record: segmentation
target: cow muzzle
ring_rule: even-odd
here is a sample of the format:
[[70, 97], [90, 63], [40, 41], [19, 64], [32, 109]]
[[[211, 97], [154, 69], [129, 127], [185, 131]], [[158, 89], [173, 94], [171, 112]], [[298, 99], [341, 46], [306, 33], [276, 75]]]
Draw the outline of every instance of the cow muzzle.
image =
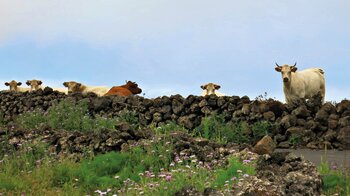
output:
[[283, 82], [289, 82], [289, 80], [286, 76], [284, 79], [283, 77]]

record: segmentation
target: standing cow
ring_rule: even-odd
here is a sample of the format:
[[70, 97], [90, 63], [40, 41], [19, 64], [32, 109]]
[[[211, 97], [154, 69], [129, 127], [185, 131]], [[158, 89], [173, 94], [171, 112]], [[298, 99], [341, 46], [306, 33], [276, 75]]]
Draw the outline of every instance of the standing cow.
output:
[[283, 87], [285, 98], [287, 104], [292, 103], [296, 100], [301, 99], [309, 99], [316, 95], [320, 93], [322, 99], [322, 103], [324, 103], [325, 93], [325, 84], [324, 71], [319, 68], [313, 68], [307, 69], [297, 72], [296, 62], [293, 66], [286, 65], [280, 66], [276, 63], [275, 71], [281, 72], [283, 81]]

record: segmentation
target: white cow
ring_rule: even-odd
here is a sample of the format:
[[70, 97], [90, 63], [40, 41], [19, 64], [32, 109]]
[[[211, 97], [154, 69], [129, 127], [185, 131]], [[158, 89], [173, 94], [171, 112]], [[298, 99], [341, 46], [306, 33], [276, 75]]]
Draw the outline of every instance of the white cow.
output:
[[300, 71], [297, 72], [296, 62], [293, 66], [286, 65], [280, 66], [276, 63], [275, 71], [281, 72], [283, 81], [283, 87], [285, 98], [287, 104], [291, 103], [296, 100], [301, 99], [309, 99], [316, 95], [320, 93], [322, 97], [322, 103], [324, 103], [325, 93], [325, 84], [324, 71], [319, 68], [311, 68]]
[[111, 88], [108, 88], [104, 86], [87, 86], [80, 83], [73, 81], [69, 81], [71, 82], [64, 82], [63, 85], [68, 88], [68, 93], [77, 93], [75, 92], [85, 93], [92, 92], [98, 95], [98, 96], [102, 96], [106, 94], [109, 90]]
[[[40, 80], [27, 80], [26, 84], [31, 87], [30, 91], [34, 91], [36, 90], [43, 89], [45, 88], [40, 85], [42, 85], [42, 81]], [[63, 93], [68, 94], [68, 90], [65, 88], [51, 88], [55, 91], [57, 91]]]
[[202, 96], [204, 96], [214, 94], [218, 96], [225, 96], [225, 95], [221, 93], [216, 91], [217, 90], [221, 88], [221, 86], [213, 83], [207, 83], [209, 84], [201, 85], [202, 90], [203, 88]]
[[7, 86], [9, 86], [10, 90], [9, 88], [10, 91], [21, 92], [25, 92], [30, 90], [30, 88], [19, 87], [23, 84], [20, 82], [16, 82], [15, 80], [11, 80], [13, 81], [3, 83]]

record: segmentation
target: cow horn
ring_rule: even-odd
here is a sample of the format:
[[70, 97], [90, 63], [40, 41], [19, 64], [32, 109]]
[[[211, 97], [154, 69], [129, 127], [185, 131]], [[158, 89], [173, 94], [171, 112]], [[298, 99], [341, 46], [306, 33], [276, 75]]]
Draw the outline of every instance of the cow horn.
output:
[[292, 66], [295, 67], [297, 63], [298, 62], [294, 62], [296, 63]]
[[276, 61], [275, 63], [277, 67], [280, 67], [277, 63]]

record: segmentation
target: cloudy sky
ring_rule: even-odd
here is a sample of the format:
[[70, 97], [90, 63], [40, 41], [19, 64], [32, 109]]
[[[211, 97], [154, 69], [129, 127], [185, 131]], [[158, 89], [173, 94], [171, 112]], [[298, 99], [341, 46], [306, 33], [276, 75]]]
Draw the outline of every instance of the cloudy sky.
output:
[[210, 82], [221, 84], [220, 92], [231, 95], [256, 97], [267, 92], [268, 97], [284, 100], [280, 73], [275, 72], [273, 63], [286, 64], [293, 64], [296, 60], [299, 70], [311, 67], [320, 67], [326, 71], [326, 100], [335, 101], [350, 97], [349, 77], [350, 73], [350, 0], [246, 0], [242, 1], [234, 0], [76, 0], [0, 0], [0, 88], [5, 89], [4, 82], [13, 79], [24, 82], [28, 79], [41, 79], [46, 86], [63, 87], [61, 82], [73, 80], [89, 85], [101, 85], [112, 86], [124, 84], [125, 80], [136, 81], [143, 90], [146, 97], [155, 97], [164, 95], [179, 94], [186, 96], [190, 94], [201, 95], [200, 85]]

